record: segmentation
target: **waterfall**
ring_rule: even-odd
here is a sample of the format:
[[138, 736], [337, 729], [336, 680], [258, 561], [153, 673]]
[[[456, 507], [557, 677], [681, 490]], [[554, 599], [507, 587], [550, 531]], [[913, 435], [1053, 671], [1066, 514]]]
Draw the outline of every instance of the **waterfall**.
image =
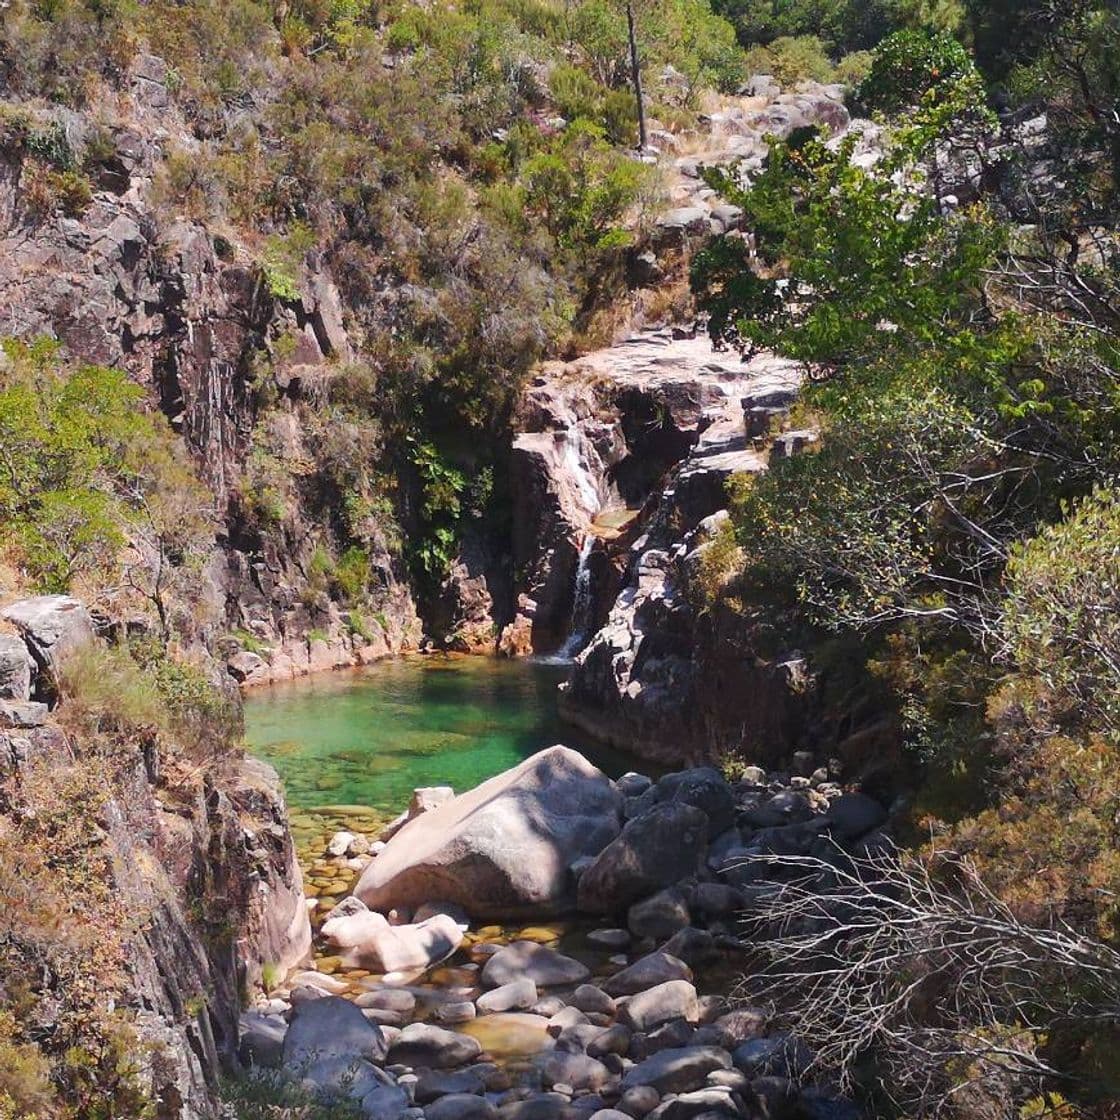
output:
[[591, 580], [590, 558], [595, 544], [595, 535], [589, 531], [584, 536], [579, 555], [574, 587], [573, 603], [570, 622], [569, 634], [559, 651], [559, 657], [566, 660], [572, 658], [580, 651], [588, 636], [588, 631], [592, 624], [593, 602]]
[[580, 434], [577, 429], [569, 429], [564, 435], [563, 465], [574, 483], [580, 503], [588, 517], [592, 518], [598, 513], [601, 504], [598, 489], [582, 460], [579, 447]]

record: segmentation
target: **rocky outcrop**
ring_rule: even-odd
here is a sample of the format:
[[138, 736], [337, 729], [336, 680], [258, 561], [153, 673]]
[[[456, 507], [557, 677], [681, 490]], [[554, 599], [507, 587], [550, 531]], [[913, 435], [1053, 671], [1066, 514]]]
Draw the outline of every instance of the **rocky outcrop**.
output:
[[[547, 364], [523, 396], [513, 450], [514, 564], [524, 577], [519, 587], [518, 616], [503, 638], [503, 648], [512, 653], [555, 650], [574, 629], [585, 628], [585, 640], [600, 626], [619, 588], [623, 546], [658, 514], [684, 522], [674, 528], [678, 536], [725, 503], [724, 483], [735, 472], [764, 470], [767, 460], [744, 429], [744, 408], [764, 407], [770, 400], [788, 403], [800, 381], [794, 364], [763, 357], [745, 365], [736, 355], [715, 353], [707, 337], [666, 330], [642, 334], [569, 363]], [[589, 583], [586, 599], [587, 618], [575, 618], [580, 577], [585, 573]], [[670, 476], [677, 479], [670, 492], [671, 508], [659, 500]]]
[[[170, 1120], [214, 1116], [220, 1074], [237, 1066], [238, 1018], [242, 993], [260, 986], [265, 968], [284, 972], [306, 958], [311, 947], [307, 907], [278, 777], [267, 764], [233, 755], [218, 766], [161, 765], [158, 740], [123, 741], [113, 756], [109, 795], [89, 823], [89, 846], [105, 853], [115, 904], [131, 919], [122, 930], [127, 975], [110, 995], [136, 1033], [140, 1085]], [[0, 641], [1, 664], [17, 668], [6, 675], [20, 695], [44, 695], [57, 702], [56, 673], [76, 647], [95, 641], [89, 614], [82, 602], [59, 595], [11, 603], [2, 613], [22, 635]], [[46, 773], [80, 773], [83, 766], [106, 766], [102, 757], [87, 759], [82, 736], [64, 732], [42, 703], [5, 701], [7, 719], [0, 719], [0, 780], [4, 785], [4, 806], [26, 799], [32, 812]], [[23, 663], [13, 642], [23, 645]]]
[[581, 859], [596, 855], [618, 832], [621, 800], [606, 777], [578, 753], [559, 746], [537, 753], [516, 767], [416, 818], [399, 831], [361, 876], [354, 893], [372, 909], [414, 908], [433, 899], [455, 903], [476, 919], [554, 913], [569, 908], [574, 900], [575, 876], [573, 868]]

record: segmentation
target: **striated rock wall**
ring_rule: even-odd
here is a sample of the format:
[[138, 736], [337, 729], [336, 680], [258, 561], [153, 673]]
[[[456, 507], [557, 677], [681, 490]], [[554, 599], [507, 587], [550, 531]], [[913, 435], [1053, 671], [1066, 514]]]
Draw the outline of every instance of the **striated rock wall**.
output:
[[[140, 1083], [164, 1118], [216, 1117], [219, 1075], [237, 1065], [238, 1021], [243, 993], [260, 986], [265, 966], [284, 972], [303, 961], [310, 951], [310, 928], [301, 877], [278, 777], [268, 765], [236, 755], [201, 766], [161, 758], [158, 738], [138, 744], [123, 739], [115, 756], [111, 793], [89, 824], [89, 844], [104, 851], [110, 871], [112, 895], [129, 924], [117, 931], [126, 941], [127, 977], [101, 998], [123, 1010], [143, 1044], [131, 1052], [140, 1062]], [[45, 596], [8, 605], [2, 615], [17, 630], [0, 644], [0, 665], [11, 668], [0, 686], [0, 837], [7, 832], [7, 812], [34, 812], [43, 768], [65, 772], [91, 765], [80, 733], [65, 730], [66, 703], [59, 707], [54, 673], [75, 650], [98, 641], [84, 604], [66, 596]], [[50, 981], [47, 976], [35, 982], [39, 1002], [51, 1002]]]

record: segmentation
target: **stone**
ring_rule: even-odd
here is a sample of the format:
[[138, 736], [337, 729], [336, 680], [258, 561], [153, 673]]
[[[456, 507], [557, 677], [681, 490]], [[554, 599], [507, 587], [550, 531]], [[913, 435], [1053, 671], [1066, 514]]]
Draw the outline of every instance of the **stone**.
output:
[[661, 940], [690, 925], [691, 919], [687, 895], [677, 887], [672, 887], [633, 904], [627, 914], [627, 927], [635, 938]]
[[636, 1119], [645, 1116], [656, 1108], [660, 1102], [660, 1093], [652, 1085], [636, 1085], [625, 1090], [619, 1101], [619, 1109], [629, 1116]]
[[764, 1120], [790, 1120], [796, 1115], [797, 1090], [787, 1078], [767, 1075], [751, 1079], [751, 1092], [757, 1113]]
[[29, 701], [31, 694], [32, 672], [34, 665], [25, 643], [21, 637], [0, 633], [0, 699], [21, 702]]
[[[391, 1077], [368, 1061], [354, 1058], [333, 1057], [316, 1060], [302, 1067], [299, 1072], [302, 1086], [316, 1095], [327, 1098], [361, 1100], [372, 1092], [395, 1086]], [[402, 1092], [400, 1100], [402, 1108], [408, 1103]]]
[[500, 986], [479, 996], [476, 1002], [479, 1012], [490, 1013], [523, 1010], [533, 1007], [538, 1001], [538, 991], [535, 981], [527, 976]]
[[624, 910], [637, 901], [696, 872], [701, 861], [706, 843], [708, 819], [701, 810], [683, 803], [656, 805], [651, 811], [627, 822], [620, 835], [607, 845], [580, 878], [578, 886], [578, 905], [580, 910], [591, 913], [616, 913]]
[[566, 1006], [550, 1018], [548, 1026], [549, 1033], [556, 1036], [569, 1027], [587, 1025], [589, 1021], [584, 1013], [577, 1008]]
[[741, 1094], [749, 1092], [750, 1082], [748, 1078], [737, 1069], [720, 1069], [710, 1072], [707, 1078], [707, 1083], [712, 1086], [724, 1087]]
[[460, 906], [451, 902], [441, 900], [423, 904], [414, 911], [413, 918], [414, 922], [420, 923], [438, 915], [447, 915], [464, 931], [469, 928], [469, 918], [465, 910]]
[[259, 655], [250, 651], [240, 651], [229, 658], [226, 663], [227, 670], [234, 680], [242, 684], [250, 684], [268, 680], [269, 667], [267, 662]]
[[0, 610], [0, 617], [14, 625], [23, 637], [27, 650], [39, 670], [53, 680], [60, 670], [67, 656], [94, 641], [95, 633], [92, 620], [84, 604], [78, 599], [65, 595], [44, 595], [17, 601]]
[[786, 1076], [796, 1076], [809, 1066], [812, 1059], [807, 1047], [799, 1040], [780, 1034], [748, 1040], [735, 1049], [732, 1056], [735, 1067], [749, 1078], [774, 1074]]
[[373, 1009], [397, 1012], [403, 1015], [409, 1015], [415, 1010], [416, 1000], [412, 992], [405, 989], [389, 987], [382, 987], [364, 992], [354, 1000], [356, 1006], [365, 1009]]
[[555, 995], [550, 995], [540, 999], [529, 1009], [533, 1014], [550, 1019], [564, 1009], [566, 1003], [562, 997]]
[[329, 995], [337, 995], [347, 989], [348, 985], [341, 980], [322, 972], [307, 970], [295, 974], [288, 979], [287, 983], [294, 990], [300, 987], [311, 987], [324, 992]]
[[455, 1093], [442, 1096], [425, 1107], [424, 1113], [428, 1120], [492, 1120], [497, 1114], [496, 1107], [483, 1097], [469, 1093]]
[[354, 833], [347, 831], [339, 831], [332, 836], [327, 846], [327, 851], [330, 856], [337, 857], [341, 857], [346, 855], [356, 838]]
[[615, 1015], [615, 1002], [612, 997], [596, 986], [589, 984], [581, 984], [574, 991], [569, 999], [570, 1005], [585, 1013], [600, 1013], [608, 1015]]
[[361, 1113], [368, 1120], [405, 1120], [409, 1113], [407, 1096], [404, 1090], [395, 1086], [386, 1086], [379, 1089], [374, 1089], [360, 1100]]
[[693, 893], [692, 906], [700, 914], [710, 917], [718, 918], [725, 917], [743, 909], [744, 901], [742, 893], [729, 885], [716, 882], [705, 882], [697, 885]]
[[283, 1043], [282, 1056], [284, 1066], [293, 1070], [316, 1061], [333, 1058], [377, 1062], [384, 1060], [388, 1051], [385, 1038], [378, 1026], [369, 1022], [358, 1008], [345, 999], [329, 995], [322, 998], [294, 1004], [290, 1024]]
[[[673, 1018], [642, 1036], [643, 1041], [641, 1059], [664, 1049], [679, 1048], [693, 1044], [696, 1029], [683, 1018]], [[631, 1052], [631, 1057], [639, 1058], [637, 1054]]]
[[530, 979], [539, 987], [547, 987], [581, 983], [591, 975], [587, 966], [550, 948], [528, 941], [518, 941], [510, 944], [489, 958], [482, 969], [482, 982], [485, 987], [492, 988], [504, 985], [518, 979]]
[[602, 982], [602, 989], [613, 997], [638, 993], [665, 982], [675, 980], [692, 980], [693, 972], [686, 963], [673, 955], [663, 951], [657, 951], [647, 955]]
[[249, 1010], [242, 1013], [239, 1018], [239, 1058], [244, 1065], [252, 1067], [278, 1068], [282, 1065], [284, 1039], [289, 1026], [282, 1016]]
[[886, 821], [887, 813], [881, 804], [865, 794], [857, 793], [844, 793], [830, 802], [828, 812], [821, 818], [828, 826], [834, 838], [842, 842], [850, 842], [876, 829]]
[[43, 726], [46, 722], [49, 712], [48, 706], [43, 703], [32, 701], [21, 702], [8, 700], [0, 700], [0, 729], [29, 729]]
[[672, 1019], [680, 1018], [695, 1023], [699, 1013], [696, 988], [686, 980], [672, 980], [631, 996], [620, 1012], [620, 1020], [636, 1031], [649, 1031]]
[[614, 928], [604, 928], [590, 931], [586, 936], [589, 944], [598, 945], [608, 948], [624, 948], [630, 944], [631, 936], [629, 930]]
[[421, 923], [393, 925], [381, 914], [367, 910], [328, 919], [321, 928], [321, 934], [330, 946], [338, 951], [346, 968], [363, 968], [382, 973], [425, 969], [451, 956], [462, 942], [463, 932], [449, 915], [439, 914]]
[[720, 1036], [720, 1045], [729, 1050], [734, 1050], [743, 1043], [758, 1038], [764, 1034], [768, 1021], [768, 1015], [763, 1009], [747, 1007], [734, 1010], [722, 1016], [712, 1025]]
[[454, 1068], [475, 1060], [483, 1050], [481, 1044], [472, 1037], [424, 1023], [413, 1023], [406, 1027], [388, 1050], [388, 1060], [418, 1068], [443, 1069]]
[[719, 959], [720, 952], [713, 935], [710, 931], [689, 926], [680, 930], [662, 945], [659, 951], [682, 960], [692, 969]]
[[373, 909], [419, 905], [436, 897], [458, 904], [474, 918], [491, 919], [559, 913], [571, 908], [576, 890], [571, 865], [583, 857], [597, 855], [618, 833], [621, 798], [606, 776], [576, 752], [559, 745], [540, 752], [471, 791], [442, 804], [407, 823], [363, 873], [354, 892]]
[[504, 1120], [565, 1120], [569, 1098], [561, 1094], [553, 1092], [534, 1095], [524, 1100], [515, 1101], [499, 1106], [499, 1116]]
[[629, 1051], [632, 1037], [632, 1033], [629, 1028], [622, 1024], [615, 1024], [600, 1031], [587, 1046], [587, 1053], [591, 1056], [601, 1060], [609, 1055], [625, 1056]]
[[660, 803], [675, 803], [691, 805], [703, 811], [708, 819], [708, 838], [712, 839], [735, 824], [736, 807], [731, 789], [718, 770], [711, 767], [699, 767], [667, 775], [657, 783], [658, 799]]
[[623, 1076], [622, 1085], [624, 1092], [636, 1086], [651, 1086], [661, 1094], [686, 1092], [699, 1088], [705, 1084], [707, 1076], [714, 1070], [731, 1068], [732, 1062], [731, 1056], [724, 1050], [712, 1047], [689, 1046], [684, 1048], [662, 1050], [634, 1066]]
[[742, 1099], [728, 1087], [712, 1086], [681, 1094], [664, 1103], [655, 1113], [656, 1120], [696, 1120], [701, 1117], [710, 1120], [720, 1117], [746, 1115]]
[[436, 1009], [434, 1015], [441, 1022], [452, 1025], [467, 1022], [473, 1020], [477, 1013], [474, 1003], [469, 1001], [449, 1001], [439, 1005]]
[[495, 1067], [481, 1065], [454, 1071], [421, 1069], [415, 1086], [414, 1097], [417, 1103], [425, 1105], [441, 1097], [449, 1095], [480, 1094], [484, 1092], [487, 1071]]
[[601, 1109], [591, 1114], [590, 1120], [631, 1120], [631, 1114], [614, 1109]]
[[555, 1050], [562, 1052], [577, 1053], [586, 1053], [590, 1044], [604, 1031], [603, 1026], [586, 1022], [564, 1028], [556, 1035]]
[[623, 775], [615, 781], [615, 786], [624, 797], [637, 797], [644, 793], [653, 784], [651, 779], [645, 775], [631, 771]]
[[576, 1091], [595, 1091], [607, 1084], [611, 1079], [610, 1071], [601, 1062], [582, 1053], [561, 1052], [557, 1051], [543, 1056], [539, 1061], [538, 1067], [540, 1071], [542, 1085], [547, 1089], [557, 1084], [566, 1084]]

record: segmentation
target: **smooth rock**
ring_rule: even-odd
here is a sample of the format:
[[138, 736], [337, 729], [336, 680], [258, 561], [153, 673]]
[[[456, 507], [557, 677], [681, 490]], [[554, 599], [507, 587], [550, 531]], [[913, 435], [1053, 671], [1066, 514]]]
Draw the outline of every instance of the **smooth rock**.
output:
[[696, 872], [700, 864], [706, 843], [708, 819], [702, 811], [682, 802], [655, 806], [651, 811], [628, 822], [619, 836], [607, 845], [578, 880], [578, 905], [580, 910], [591, 913], [615, 913], [626, 909], [635, 902]]
[[627, 927], [635, 938], [661, 940], [690, 925], [691, 919], [687, 894], [677, 887], [672, 887], [632, 904], [627, 915]]
[[696, 988], [687, 980], [672, 980], [631, 996], [620, 1012], [620, 1020], [636, 1031], [647, 1032], [670, 1020], [679, 1018], [693, 1023], [697, 1021], [699, 1013]]
[[628, 967], [602, 981], [602, 989], [613, 997], [635, 994], [671, 980], [690, 980], [694, 977], [691, 968], [683, 961], [672, 954], [659, 950], [640, 958]]
[[624, 1091], [636, 1086], [651, 1086], [662, 1094], [687, 1092], [700, 1087], [704, 1084], [709, 1073], [716, 1069], [729, 1069], [732, 1064], [731, 1055], [719, 1048], [691, 1046], [679, 1049], [667, 1049], [653, 1055], [631, 1068], [623, 1077], [622, 1086]]
[[540, 1071], [542, 1085], [546, 1088], [551, 1088], [557, 1084], [566, 1084], [576, 1091], [595, 1091], [608, 1083], [611, 1079], [611, 1073], [601, 1062], [582, 1053], [576, 1053], [556, 1051], [539, 1059], [538, 1067]]
[[656, 1108], [660, 1102], [660, 1093], [652, 1085], [636, 1085], [625, 1090], [619, 1101], [619, 1109], [636, 1120], [645, 1116]]
[[405, 1028], [389, 1049], [388, 1057], [391, 1062], [397, 1062], [417, 1068], [446, 1069], [463, 1065], [476, 1059], [482, 1051], [482, 1046], [475, 1038], [425, 1023], [413, 1023]]
[[692, 969], [718, 959], [720, 951], [711, 932], [689, 926], [678, 931], [660, 947], [659, 951], [682, 960]]
[[244, 1065], [254, 1067], [279, 1068], [282, 1062], [284, 1039], [288, 1029], [288, 1022], [278, 1015], [249, 1010], [241, 1013], [239, 1020], [239, 1057]]
[[612, 1016], [615, 1012], [615, 1002], [613, 998], [601, 989], [591, 984], [581, 984], [574, 991], [569, 999], [570, 1005], [585, 1013], [599, 1013]]
[[[321, 1098], [361, 1100], [373, 1091], [394, 1087], [393, 1078], [369, 1062], [354, 1058], [331, 1057], [317, 1060], [303, 1066], [300, 1070], [300, 1080], [303, 1087]], [[402, 1106], [408, 1104], [402, 1092]]]
[[822, 819], [828, 826], [834, 838], [843, 842], [849, 842], [877, 828], [887, 820], [887, 813], [881, 804], [870, 797], [861, 793], [844, 793], [830, 802], [828, 811]]
[[568, 1106], [568, 1097], [557, 1093], [545, 1093], [534, 1095], [524, 1100], [510, 1102], [499, 1107], [499, 1114], [502, 1120], [564, 1120]]
[[428, 1120], [490, 1120], [498, 1114], [495, 1106], [483, 1097], [467, 1093], [465, 1094], [448, 1094], [427, 1105], [424, 1112]]
[[483, 1013], [493, 1013], [527, 1009], [533, 1007], [538, 1001], [538, 992], [536, 984], [532, 978], [524, 977], [499, 986], [479, 996], [476, 1002], [479, 1011]]
[[449, 1001], [439, 1005], [436, 1009], [434, 1015], [441, 1022], [452, 1025], [468, 1022], [474, 1019], [477, 1013], [474, 1002], [469, 1001]]
[[446, 1095], [480, 1094], [484, 1091], [487, 1070], [495, 1067], [476, 1066], [454, 1071], [420, 1069], [413, 1096], [418, 1103], [424, 1105]]
[[628, 1052], [631, 1044], [632, 1034], [629, 1028], [622, 1024], [615, 1024], [603, 1030], [593, 1038], [587, 1047], [587, 1053], [591, 1056], [601, 1060], [609, 1055], [625, 1056]]
[[27, 649], [39, 670], [53, 676], [57, 674], [68, 656], [94, 641], [95, 633], [92, 620], [84, 604], [76, 598], [65, 595], [43, 595], [17, 601], [0, 610], [0, 618], [12, 623], [21, 633]]
[[452, 955], [462, 942], [463, 933], [451, 916], [438, 914], [421, 923], [393, 925], [382, 914], [367, 910], [327, 920], [321, 928], [321, 934], [332, 947], [338, 950], [345, 966], [350, 968], [359, 967], [382, 973], [428, 968]]
[[617, 928], [604, 928], [591, 931], [587, 935], [587, 940], [590, 944], [602, 946], [608, 948], [624, 948], [630, 944], [631, 936], [629, 930]]
[[510, 944], [488, 959], [482, 970], [482, 984], [489, 988], [499, 987], [519, 979], [530, 979], [539, 987], [546, 987], [580, 983], [590, 977], [590, 970], [582, 963], [539, 944], [527, 941], [518, 941]]
[[369, 1022], [358, 1008], [348, 1001], [335, 995], [294, 1004], [288, 1031], [285, 1035], [282, 1054], [284, 1066], [295, 1069], [319, 1060], [334, 1058], [349, 1060], [358, 1059], [374, 1062], [383, 1061], [388, 1051], [385, 1037], [378, 1026]]
[[476, 918], [501, 918], [562, 912], [572, 905], [575, 885], [571, 867], [579, 858], [598, 854], [618, 833], [621, 798], [606, 776], [575, 751], [559, 746], [539, 752], [510, 770], [416, 818], [401, 829], [363, 873], [354, 892], [373, 909], [419, 905], [434, 898], [455, 902]]

